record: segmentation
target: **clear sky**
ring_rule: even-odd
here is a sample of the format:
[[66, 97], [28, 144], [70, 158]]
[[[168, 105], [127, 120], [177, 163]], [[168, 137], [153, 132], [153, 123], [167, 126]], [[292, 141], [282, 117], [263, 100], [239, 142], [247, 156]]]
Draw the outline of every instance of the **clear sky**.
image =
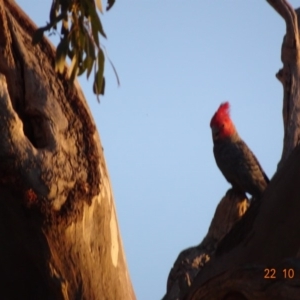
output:
[[[108, 37], [103, 43], [118, 72], [122, 85], [118, 87], [111, 67], [106, 64], [106, 94], [99, 105], [91, 89], [92, 77], [88, 83], [84, 75], [80, 82], [96, 121], [103, 146], [113, 188], [120, 227], [128, 264], [137, 299], [142, 300], [160, 299], [165, 294], [167, 277], [175, 259], [181, 250], [200, 243], [206, 234], [216, 206], [229, 187], [217, 167], [213, 156], [211, 134], [209, 126], [210, 119], [220, 103], [226, 100], [230, 101], [232, 118], [241, 136], [256, 155], [268, 176], [273, 176], [281, 156], [283, 136], [282, 107], [283, 93], [281, 83], [274, 76], [282, 65], [280, 58], [281, 45], [285, 28], [284, 22], [266, 1], [226, 1], [116, 0], [115, 6], [101, 17]], [[29, 0], [16, 1], [39, 26], [46, 25], [52, 1]], [[289, 2], [299, 6], [299, 1], [294, 0]]]

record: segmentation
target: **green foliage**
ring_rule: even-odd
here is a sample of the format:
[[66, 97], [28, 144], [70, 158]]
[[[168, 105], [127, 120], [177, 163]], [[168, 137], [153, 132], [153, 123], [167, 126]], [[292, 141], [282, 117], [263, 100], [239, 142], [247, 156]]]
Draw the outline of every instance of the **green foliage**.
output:
[[[98, 52], [97, 63], [98, 61], [98, 68], [96, 72], [93, 86], [93, 90], [96, 95], [103, 94], [104, 94], [104, 86], [103, 82], [104, 78], [103, 76], [104, 68], [104, 54], [101, 48]], [[99, 99], [98, 100], [99, 102]]]
[[[71, 61], [71, 65], [69, 69], [68, 76], [71, 83], [73, 83], [76, 77], [86, 72], [88, 79], [94, 67], [94, 82], [93, 89], [99, 102], [98, 95], [104, 94], [105, 85], [104, 68], [105, 56], [100, 44], [100, 37], [107, 38], [100, 19], [96, 10], [96, 6], [100, 12], [103, 13], [102, 3], [101, 0], [53, 0], [50, 12], [50, 21], [46, 26], [38, 28], [33, 36], [32, 43], [37, 44], [42, 38], [45, 31], [57, 31], [57, 26], [61, 21], [61, 28], [60, 33], [61, 39], [57, 47], [55, 62], [55, 70], [59, 73], [63, 73], [65, 69], [64, 67], [66, 58], [69, 57]], [[108, 0], [106, 10], [110, 10], [116, 0]], [[119, 81], [116, 70], [109, 59], [115, 73], [118, 83]]]

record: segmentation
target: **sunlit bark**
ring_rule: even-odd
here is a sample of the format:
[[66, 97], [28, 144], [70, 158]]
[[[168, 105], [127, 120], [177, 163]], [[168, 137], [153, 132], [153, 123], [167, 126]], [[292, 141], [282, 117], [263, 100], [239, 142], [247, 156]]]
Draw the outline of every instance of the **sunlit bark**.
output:
[[55, 50], [46, 39], [36, 46], [32, 46], [31, 39], [36, 27], [14, 1], [0, 0], [0, 197], [0, 299], [102, 299], [131, 300], [135, 298], [128, 272], [117, 220], [113, 196], [102, 148], [95, 124], [83, 95], [77, 83], [73, 88], [67, 84], [66, 72], [58, 76], [54, 71]]

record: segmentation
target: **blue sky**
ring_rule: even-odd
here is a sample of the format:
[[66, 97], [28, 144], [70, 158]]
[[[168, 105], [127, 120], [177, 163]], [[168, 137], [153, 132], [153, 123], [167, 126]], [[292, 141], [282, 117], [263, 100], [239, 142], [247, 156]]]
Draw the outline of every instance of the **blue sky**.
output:
[[[111, 67], [106, 64], [106, 94], [98, 104], [91, 87], [92, 81], [87, 82], [84, 75], [80, 82], [97, 124], [111, 178], [121, 232], [132, 282], [138, 299], [143, 300], [161, 299], [165, 292], [167, 276], [180, 250], [200, 243], [206, 234], [216, 206], [229, 187], [215, 164], [209, 122], [221, 102], [228, 100], [231, 104], [231, 115], [239, 133], [256, 155], [268, 176], [273, 176], [281, 156], [283, 136], [282, 107], [283, 93], [281, 83], [274, 76], [282, 65], [280, 58], [281, 45], [285, 29], [285, 23], [265, 1], [178, 1], [164, 0], [122, 1], [116, 0], [115, 6], [101, 17], [108, 39], [103, 42], [118, 72], [122, 85], [118, 87]], [[51, 1], [19, 0], [17, 2], [39, 26], [44, 26], [48, 18]], [[294, 0], [289, 2], [295, 5], [300, 3]]]

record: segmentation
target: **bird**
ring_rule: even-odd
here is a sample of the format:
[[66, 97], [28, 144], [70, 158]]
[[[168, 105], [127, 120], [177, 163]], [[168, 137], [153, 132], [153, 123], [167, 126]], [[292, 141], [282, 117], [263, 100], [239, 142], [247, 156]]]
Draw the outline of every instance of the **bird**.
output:
[[265, 190], [269, 182], [269, 179], [257, 159], [253, 153], [239, 135], [230, 117], [230, 106], [229, 102], [223, 102], [219, 107], [211, 119], [210, 126], [212, 131], [213, 147], [213, 151], [216, 163], [218, 167], [226, 179], [232, 186], [234, 190], [252, 195], [255, 198], [260, 198]]

